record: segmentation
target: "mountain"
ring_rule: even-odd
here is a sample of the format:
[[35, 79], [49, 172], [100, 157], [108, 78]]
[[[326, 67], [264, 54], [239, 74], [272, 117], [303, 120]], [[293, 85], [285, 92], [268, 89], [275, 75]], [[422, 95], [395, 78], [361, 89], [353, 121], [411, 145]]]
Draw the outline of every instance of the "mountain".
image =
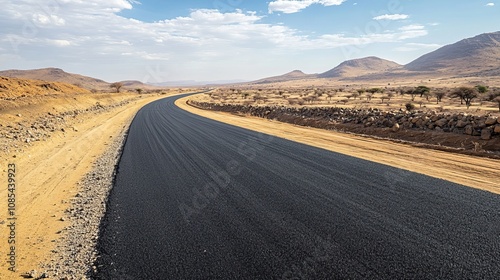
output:
[[345, 78], [354, 77], [385, 72], [402, 67], [403, 66], [394, 62], [376, 57], [371, 56], [371, 57], [349, 60], [342, 63], [336, 67], [328, 71], [318, 75], [319, 78]]
[[272, 83], [289, 81], [294, 80], [299, 80], [311, 78], [314, 78], [318, 75], [310, 74], [306, 74], [299, 70], [294, 70], [294, 71], [287, 73], [283, 75], [270, 77], [259, 80], [253, 82], [251, 83], [257, 84], [261, 84]]
[[26, 70], [12, 70], [0, 71], [0, 76], [7, 77], [23, 79], [38, 80], [46, 81], [51, 82], [58, 82], [76, 85], [88, 89], [109, 89], [109, 83], [102, 80], [89, 77], [77, 74], [68, 73], [58, 68], [42, 68], [44, 69]]
[[407, 70], [414, 72], [439, 72], [451, 75], [459, 75], [486, 76], [500, 75], [500, 32], [482, 34], [475, 37], [462, 40], [456, 43], [444, 46], [437, 50], [422, 56], [403, 67]]

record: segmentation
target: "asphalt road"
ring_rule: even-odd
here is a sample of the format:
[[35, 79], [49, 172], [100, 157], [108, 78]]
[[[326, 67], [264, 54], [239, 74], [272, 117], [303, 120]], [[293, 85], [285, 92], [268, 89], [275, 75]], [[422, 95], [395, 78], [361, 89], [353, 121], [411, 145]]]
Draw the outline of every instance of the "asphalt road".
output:
[[500, 279], [500, 196], [417, 174], [212, 121], [177, 108], [173, 102], [179, 97], [171, 97], [149, 104], [139, 111], [132, 123], [119, 165], [115, 185], [110, 196], [108, 211], [102, 225], [97, 279]]

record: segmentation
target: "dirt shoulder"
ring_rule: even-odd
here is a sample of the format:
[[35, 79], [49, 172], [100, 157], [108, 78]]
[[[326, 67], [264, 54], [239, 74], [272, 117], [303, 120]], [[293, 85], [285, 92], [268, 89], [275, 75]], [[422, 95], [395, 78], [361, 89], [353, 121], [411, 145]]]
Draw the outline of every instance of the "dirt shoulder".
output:
[[414, 147], [410, 145], [398, 143], [320, 129], [305, 127], [254, 117], [245, 116], [221, 112], [208, 111], [192, 107], [186, 104], [189, 97], [179, 99], [176, 103], [180, 108], [205, 117], [252, 130], [261, 132], [324, 149], [388, 165], [446, 180], [467, 186], [500, 194], [500, 160], [490, 159], [439, 151], [430, 149]]
[[[71, 96], [61, 97], [33, 106], [20, 107], [8, 112], [2, 111], [1, 118], [3, 124], [2, 133], [18, 135], [32, 134], [35, 140], [11, 139], [7, 144], [11, 146], [0, 154], [3, 164], [2, 169], [2, 178], [8, 178], [8, 164], [15, 165], [16, 186], [15, 191], [15, 235], [16, 273], [8, 270], [7, 256], [10, 252], [6, 245], [11, 232], [6, 226], [8, 222], [6, 215], [8, 206], [5, 199], [1, 206], [0, 222], [2, 226], [0, 232], [0, 254], [2, 258], [0, 268], [0, 279], [22, 279], [22, 273], [33, 270], [41, 271], [40, 264], [49, 262], [56, 252], [57, 245], [66, 237], [64, 232], [72, 225], [65, 215], [65, 211], [72, 206], [72, 201], [81, 190], [79, 184], [85, 174], [92, 170], [94, 163], [107, 149], [110, 144], [126, 130], [136, 112], [146, 104], [166, 96], [154, 95], [138, 97], [138, 95], [120, 96]], [[0, 197], [6, 198], [8, 193], [6, 179], [2, 179], [4, 187], [0, 188]], [[43, 129], [28, 124], [40, 122], [40, 116], [42, 122], [46, 120], [47, 124], [42, 123]], [[96, 97], [99, 103], [95, 111], [85, 110], [96, 106]], [[41, 133], [38, 137], [36, 131]], [[56, 121], [52, 121], [53, 116]]]

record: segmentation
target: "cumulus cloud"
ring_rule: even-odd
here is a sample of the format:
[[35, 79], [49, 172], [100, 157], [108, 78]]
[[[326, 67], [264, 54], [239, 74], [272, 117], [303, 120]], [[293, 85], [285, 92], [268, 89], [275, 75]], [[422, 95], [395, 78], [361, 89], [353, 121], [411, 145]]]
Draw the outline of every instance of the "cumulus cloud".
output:
[[270, 13], [275, 12], [292, 13], [296, 13], [314, 4], [320, 4], [324, 6], [329, 6], [340, 5], [347, 0], [276, 0], [278, 1], [273, 1], [269, 3], [268, 8]]
[[491, 7], [495, 6], [495, 3], [491, 2], [489, 3], [487, 3], [486, 6]]
[[[258, 62], [267, 53], [271, 58], [278, 54], [287, 54], [302, 50], [326, 50], [353, 45], [364, 45], [382, 42], [395, 42], [427, 35], [426, 27], [419, 25], [408, 25], [396, 30], [387, 30], [376, 33], [344, 34], [307, 34], [282, 24], [263, 23], [265, 15], [237, 10], [225, 13], [215, 9], [205, 9], [193, 10], [187, 15], [154, 22], [146, 22], [121, 16], [117, 12], [132, 8], [133, 2], [121, 0], [104, 1], [96, 0], [59, 0], [43, 5], [34, 0], [19, 0], [6, 2], [0, 12], [0, 42], [2, 65], [13, 68], [30, 65], [35, 65], [37, 61], [56, 63], [71, 61], [71, 65], [81, 64], [101, 72], [103, 67], [109, 67], [110, 72], [120, 73], [126, 64], [131, 69], [144, 69], [152, 63], [168, 62], [172, 75], [182, 72], [182, 67], [186, 68], [184, 73], [192, 73], [193, 69], [231, 68], [234, 63]], [[344, 1], [319, 1], [291, 1], [314, 3], [325, 5], [338, 5]], [[155, 83], [168, 78], [148, 74]], [[43, 66], [63, 66], [59, 64]], [[42, 59], [40, 53], [44, 54]]]
[[372, 19], [377, 20], [401, 20], [408, 19], [409, 17], [409, 15], [403, 14], [385, 14], [383, 15], [377, 16]]

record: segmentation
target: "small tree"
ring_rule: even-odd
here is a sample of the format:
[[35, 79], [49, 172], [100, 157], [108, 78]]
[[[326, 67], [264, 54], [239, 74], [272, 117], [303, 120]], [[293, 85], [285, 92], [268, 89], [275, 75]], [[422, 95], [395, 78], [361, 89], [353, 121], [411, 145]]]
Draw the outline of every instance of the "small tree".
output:
[[419, 86], [415, 88], [415, 89], [416, 94], [419, 94], [421, 98], [425, 95], [429, 94], [430, 92], [430, 88], [426, 86]]
[[114, 82], [116, 83], [112, 83], [110, 86], [110, 88], [114, 88], [116, 91], [116, 93], [119, 93], [121, 88], [123, 87], [123, 84], [119, 82]]
[[386, 100], [387, 98], [390, 103], [390, 100], [394, 97], [394, 93], [393, 92], [389, 92], [387, 95]]
[[488, 87], [483, 85], [478, 85], [475, 87], [478, 92], [482, 94], [486, 93], [487, 91], [488, 93]]
[[418, 92], [414, 89], [410, 89], [406, 91], [406, 94], [409, 94], [411, 97], [411, 101], [414, 101], [416, 96], [417, 96]]
[[461, 98], [461, 104], [463, 104], [462, 100], [463, 102], [464, 100], [467, 107], [468, 110], [470, 108], [473, 99], [477, 98], [478, 95], [476, 90], [475, 88], [465, 87], [460, 87], [452, 93], [452, 96], [455, 96]]
[[437, 103], [438, 105], [440, 101], [441, 102], [443, 97], [445, 97], [446, 93], [442, 91], [436, 91], [438, 92], [434, 92], [434, 96], [436, 97]]
[[139, 94], [141, 94], [143, 90], [144, 89], [138, 88], [137, 87], [136, 92]]

